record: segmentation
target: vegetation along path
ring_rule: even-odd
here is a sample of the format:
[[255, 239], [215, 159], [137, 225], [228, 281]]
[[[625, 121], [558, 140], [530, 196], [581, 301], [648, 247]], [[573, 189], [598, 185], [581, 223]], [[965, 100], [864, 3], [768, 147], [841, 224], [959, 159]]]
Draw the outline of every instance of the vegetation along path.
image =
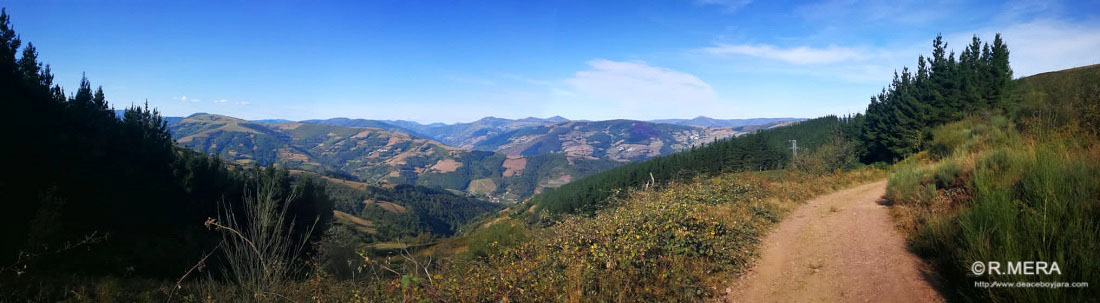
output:
[[760, 257], [753, 268], [727, 289], [723, 302], [943, 302], [942, 298], [929, 283], [917, 257], [908, 252], [902, 235], [896, 230], [886, 206], [880, 200], [885, 192], [886, 180], [847, 189], [813, 199], [797, 209], [764, 239]]

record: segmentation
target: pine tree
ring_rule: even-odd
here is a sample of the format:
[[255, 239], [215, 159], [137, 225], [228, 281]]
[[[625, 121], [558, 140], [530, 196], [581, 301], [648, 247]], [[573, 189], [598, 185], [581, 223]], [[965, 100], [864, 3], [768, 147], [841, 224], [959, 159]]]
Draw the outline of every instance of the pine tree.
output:
[[6, 13], [6, 9], [0, 8], [0, 68], [4, 78], [10, 75], [6, 73], [14, 71], [16, 67], [12, 65], [16, 62], [16, 55], [18, 52], [21, 42], [19, 36], [15, 32], [10, 23], [10, 16]]
[[1009, 60], [1009, 52], [1008, 47], [1002, 39], [1000, 34], [996, 34], [993, 44], [989, 53], [989, 73], [988, 77], [989, 81], [988, 89], [985, 94], [985, 97], [990, 106], [1003, 106], [1004, 101], [1004, 93], [1010, 86], [1013, 75]]

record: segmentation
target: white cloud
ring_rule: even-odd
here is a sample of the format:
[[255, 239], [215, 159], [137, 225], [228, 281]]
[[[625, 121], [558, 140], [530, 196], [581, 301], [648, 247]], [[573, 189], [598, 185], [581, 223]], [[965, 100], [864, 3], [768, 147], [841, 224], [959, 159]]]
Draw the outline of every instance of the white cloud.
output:
[[[726, 60], [715, 61], [734, 70], [761, 73], [799, 74], [831, 79], [841, 79], [854, 82], [885, 83], [889, 81], [894, 70], [900, 71], [904, 67], [915, 68], [918, 55], [930, 56], [933, 36], [917, 40], [877, 47], [830, 46], [823, 49], [804, 46], [785, 48], [764, 44], [719, 44], [694, 51]], [[958, 55], [970, 42], [972, 36], [977, 35], [986, 43], [992, 43], [995, 34], [1000, 32], [1010, 49], [1010, 60], [1016, 77], [1100, 63], [1100, 22], [1072, 22], [1050, 19], [1042, 19], [943, 34], [949, 51], [953, 51]]]
[[856, 48], [852, 48], [832, 46], [825, 48], [815, 48], [804, 46], [789, 48], [780, 48], [775, 46], [763, 44], [754, 45], [748, 44], [719, 44], [715, 46], [704, 48], [704, 52], [715, 55], [744, 55], [783, 61], [795, 64], [815, 64], [834, 63], [859, 59], [867, 56], [867, 52]]
[[[999, 32], [1008, 45], [1010, 53], [1010, 62], [1016, 77], [1100, 63], [1100, 23], [1073, 23], [1051, 20], [1037, 20], [1003, 27], [991, 28], [976, 31], [985, 41], [992, 42], [994, 34]], [[951, 41], [958, 41], [962, 38], [969, 39], [970, 33], [953, 34]], [[957, 51], [964, 44], [954, 44]]]
[[226, 99], [225, 99], [218, 99], [214, 101], [217, 103], [226, 103], [230, 101]]
[[577, 72], [570, 78], [564, 80], [565, 88], [552, 90], [552, 96], [555, 100], [553, 107], [557, 107], [556, 112], [577, 117], [602, 115], [606, 117], [623, 117], [652, 118], [674, 116], [697, 115], [701, 106], [710, 107], [719, 101], [718, 95], [710, 85], [692, 74], [652, 65], [639, 61], [623, 62], [600, 59], [588, 61], [589, 69]]
[[237, 104], [242, 105], [247, 105], [251, 104], [250, 102], [246, 101], [241, 101], [237, 102]]
[[175, 99], [179, 101], [186, 102], [199, 102], [200, 100], [192, 98], [188, 98], [190, 97], [183, 95], [185, 96], [180, 96], [173, 99]]

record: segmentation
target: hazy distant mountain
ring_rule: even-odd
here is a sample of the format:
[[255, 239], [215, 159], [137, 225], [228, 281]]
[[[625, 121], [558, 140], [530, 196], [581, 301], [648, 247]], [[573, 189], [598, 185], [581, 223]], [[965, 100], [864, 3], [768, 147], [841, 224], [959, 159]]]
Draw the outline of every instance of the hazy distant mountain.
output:
[[363, 127], [376, 128], [385, 130], [401, 132], [413, 135], [417, 137], [428, 139], [435, 139], [430, 136], [420, 133], [415, 130], [388, 121], [363, 119], [337, 118], [329, 118], [331, 119], [317, 120], [304, 120], [299, 122], [308, 123], [347, 127]]
[[283, 119], [262, 119], [260, 120], [251, 120], [252, 122], [256, 122], [270, 124], [289, 123], [295, 121]]
[[570, 121], [559, 116], [544, 119], [531, 117], [517, 120], [492, 117], [486, 117], [473, 122], [448, 124], [439, 123], [423, 124], [411, 121], [401, 120], [374, 120], [339, 118], [320, 120], [308, 120], [303, 122], [352, 127], [371, 127], [406, 132], [422, 138], [436, 140], [451, 146], [463, 148], [470, 148], [476, 143], [498, 134], [521, 128], [547, 125]]
[[641, 160], [681, 151], [692, 146], [724, 138], [739, 135], [737, 131], [730, 128], [705, 128], [629, 120], [589, 121], [576, 121], [523, 128], [499, 134], [477, 142], [473, 147], [474, 149], [500, 152], [512, 155], [564, 154], [570, 158], [599, 159], [618, 161], [630, 161]]
[[668, 119], [652, 120], [649, 122], [701, 127], [740, 127], [754, 125], [764, 125], [785, 122], [806, 120], [801, 118], [763, 118], [741, 119], [715, 119], [703, 116], [700, 116], [692, 119]]
[[[240, 163], [276, 164], [288, 167], [321, 172], [332, 171], [354, 176], [364, 181], [394, 184], [413, 184], [465, 192], [500, 201], [519, 201], [549, 186], [559, 186], [573, 179], [614, 167], [617, 162], [595, 159], [569, 159], [563, 154], [548, 154], [513, 156], [493, 152], [464, 150], [402, 132], [378, 128], [340, 126], [327, 124], [298, 122], [275, 124], [264, 124], [221, 115], [195, 114], [169, 126], [173, 136], [179, 144], [198, 151], [217, 155], [224, 159]], [[326, 123], [346, 123], [354, 125], [370, 122], [330, 119]]]
[[[625, 163], [677, 152], [693, 146], [799, 120], [787, 118], [765, 119], [719, 120], [702, 117], [690, 120], [664, 120], [678, 123], [662, 123], [628, 120], [588, 121], [570, 121], [562, 117], [511, 119], [488, 117], [470, 123], [426, 124], [401, 120], [375, 120], [340, 118], [294, 122], [283, 120], [264, 120], [250, 121], [221, 115], [197, 114], [184, 118], [171, 118], [170, 129], [174, 137], [181, 145], [239, 163], [278, 164], [283, 166], [320, 172], [336, 172], [353, 176], [363, 181], [396, 184], [413, 184], [465, 192], [500, 201], [519, 201], [547, 187], [559, 186], [571, 180]], [[736, 125], [740, 126], [705, 127], [684, 125], [692, 123], [703, 125]]]

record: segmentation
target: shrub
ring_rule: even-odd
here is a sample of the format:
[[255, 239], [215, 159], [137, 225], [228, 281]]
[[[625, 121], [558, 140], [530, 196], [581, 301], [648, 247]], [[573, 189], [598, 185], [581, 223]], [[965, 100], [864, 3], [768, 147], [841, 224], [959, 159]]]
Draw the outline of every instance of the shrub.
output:
[[930, 171], [924, 167], [916, 164], [903, 164], [897, 168], [889, 180], [886, 191], [886, 199], [894, 203], [903, 204], [914, 203], [923, 204], [931, 201], [936, 196], [936, 185], [932, 182], [932, 177]]
[[951, 188], [965, 186], [964, 173], [965, 175], [965, 169], [958, 159], [952, 158], [941, 162], [937, 167], [934, 174], [935, 186], [938, 188]]
[[936, 159], [942, 159], [952, 156], [956, 150], [963, 146], [967, 141], [971, 140], [972, 136], [971, 129], [968, 128], [970, 121], [961, 121], [957, 122], [951, 123], [932, 129], [932, 139], [928, 147], [929, 153]]
[[807, 173], [820, 175], [836, 172], [853, 168], [858, 164], [857, 146], [855, 142], [836, 134], [829, 142], [823, 144], [808, 154], [793, 159], [790, 168]]
[[493, 223], [487, 227], [477, 230], [467, 237], [468, 254], [474, 257], [485, 258], [496, 251], [515, 247], [527, 239], [527, 230], [525, 225], [521, 222], [517, 222], [513, 220], [507, 220], [499, 222]]
[[[299, 223], [287, 214], [292, 202], [296, 200], [297, 192], [284, 193], [280, 191], [278, 174], [273, 170], [257, 173], [254, 189], [245, 191], [241, 210], [235, 210], [227, 205], [219, 215], [219, 219], [207, 219], [206, 226], [222, 231], [223, 241], [221, 247], [227, 268], [226, 279], [239, 285], [247, 292], [260, 296], [304, 270], [298, 258], [307, 247], [308, 237], [295, 238], [292, 232]], [[316, 219], [311, 222], [304, 222], [309, 228], [305, 235], [312, 234], [312, 227], [316, 225]]]

